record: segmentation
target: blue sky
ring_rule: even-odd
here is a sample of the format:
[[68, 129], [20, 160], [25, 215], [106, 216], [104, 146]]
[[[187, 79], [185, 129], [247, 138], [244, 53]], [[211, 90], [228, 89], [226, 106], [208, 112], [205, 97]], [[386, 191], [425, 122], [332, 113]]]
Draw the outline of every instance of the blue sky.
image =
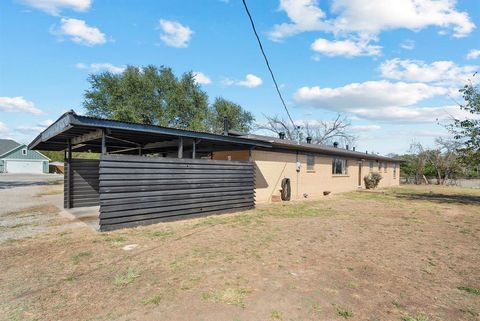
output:
[[[249, 0], [249, 6], [293, 118], [300, 124], [332, 119], [339, 112], [348, 116], [358, 137], [357, 148], [381, 153], [404, 153], [413, 140], [429, 145], [437, 135], [447, 135], [443, 126], [451, 116], [464, 117], [455, 103], [462, 100], [457, 91], [472, 74], [480, 69], [480, 1], [428, 0], [271, 0], [257, 1]], [[286, 116], [268, 74], [240, 0], [129, 1], [120, 0], [1, 0], [0, 8], [0, 136], [27, 143], [68, 108], [83, 114], [82, 101], [89, 73], [107, 70], [119, 73], [127, 65], [164, 65], [172, 67], [176, 73], [195, 71], [199, 82], [212, 99], [218, 95], [234, 101], [255, 114], [258, 122], [264, 121], [263, 114]]]

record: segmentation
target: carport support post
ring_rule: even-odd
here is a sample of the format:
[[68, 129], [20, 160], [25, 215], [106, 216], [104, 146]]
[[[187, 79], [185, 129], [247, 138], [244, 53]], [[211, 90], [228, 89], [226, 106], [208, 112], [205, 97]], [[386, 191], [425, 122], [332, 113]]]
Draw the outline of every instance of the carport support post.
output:
[[193, 140], [192, 151], [192, 159], [195, 159], [196, 157], [196, 148], [197, 140], [195, 139]]
[[102, 143], [101, 147], [101, 151], [102, 155], [106, 155], [107, 154], [106, 141], [106, 136], [105, 129], [103, 129], [102, 132], [102, 139], [101, 143]]
[[68, 209], [72, 208], [72, 204], [71, 200], [72, 200], [71, 194], [72, 188], [72, 178], [73, 174], [72, 165], [71, 159], [72, 161], [72, 150], [71, 139], [68, 139], [67, 143], [66, 160], [67, 166], [67, 170], [64, 175], [66, 176], [66, 179], [64, 188], [65, 196], [65, 200], [64, 207]]
[[183, 138], [181, 137], [179, 137], [178, 142], [178, 158], [183, 158]]

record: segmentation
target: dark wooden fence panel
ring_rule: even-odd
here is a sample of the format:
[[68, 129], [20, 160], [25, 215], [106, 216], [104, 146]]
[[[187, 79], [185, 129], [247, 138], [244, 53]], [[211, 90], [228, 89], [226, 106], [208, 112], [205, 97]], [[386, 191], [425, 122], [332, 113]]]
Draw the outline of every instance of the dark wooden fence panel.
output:
[[119, 155], [106, 155], [101, 157], [100, 166], [100, 181], [99, 185], [100, 195], [100, 229], [103, 231], [167, 221], [176, 220], [197, 216], [230, 212], [253, 208], [255, 203], [254, 197], [255, 175], [253, 163], [247, 162], [207, 160], [201, 159], [187, 159], [159, 158]]
[[66, 162], [65, 164], [64, 177], [64, 207], [68, 208], [68, 200], [70, 197], [70, 207], [74, 208], [99, 205], [99, 168], [100, 160], [72, 159], [70, 163]]

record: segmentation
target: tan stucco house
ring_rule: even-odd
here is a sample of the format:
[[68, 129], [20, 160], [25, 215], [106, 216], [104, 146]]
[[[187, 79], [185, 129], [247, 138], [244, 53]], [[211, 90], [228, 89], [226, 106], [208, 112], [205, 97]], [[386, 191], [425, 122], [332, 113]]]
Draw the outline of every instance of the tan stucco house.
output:
[[212, 158], [218, 160], [229, 160], [254, 161], [255, 165], [256, 191], [256, 203], [263, 203], [280, 200], [285, 179], [289, 180], [292, 200], [311, 199], [318, 198], [329, 192], [334, 193], [350, 191], [365, 187], [363, 178], [371, 172], [379, 172], [383, 177], [378, 187], [398, 186], [400, 174], [400, 161], [392, 158], [342, 148], [306, 143], [300, 143], [290, 140], [252, 134], [244, 135], [237, 133], [228, 133], [232, 135], [253, 140], [266, 141], [272, 144], [273, 148], [214, 152]]
[[[64, 190], [64, 208], [73, 208], [99, 205], [99, 224], [102, 231], [208, 215], [239, 211], [254, 208], [256, 203], [266, 203], [276, 201], [315, 199], [327, 194], [354, 190], [364, 187], [363, 177], [371, 172], [379, 172], [383, 177], [379, 187], [399, 185], [399, 161], [391, 158], [340, 148], [257, 135], [229, 132], [226, 123], [223, 135], [83, 116], [69, 110], [34, 139], [28, 147], [32, 150], [65, 151]], [[100, 153], [99, 159], [85, 159], [73, 157], [73, 151]]]

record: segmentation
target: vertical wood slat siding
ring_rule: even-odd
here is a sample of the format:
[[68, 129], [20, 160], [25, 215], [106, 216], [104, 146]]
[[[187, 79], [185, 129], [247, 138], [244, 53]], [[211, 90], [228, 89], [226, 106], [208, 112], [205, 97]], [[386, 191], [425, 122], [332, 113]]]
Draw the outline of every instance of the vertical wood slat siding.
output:
[[198, 159], [157, 158], [136, 156], [116, 155], [103, 155], [100, 162], [99, 178], [100, 194], [100, 229], [103, 231], [182, 219], [205, 215], [231, 212], [253, 208], [255, 204], [254, 196], [255, 174], [253, 163], [249, 162], [225, 161]]
[[[72, 159], [70, 165], [67, 161], [65, 164], [64, 177], [64, 206], [66, 209], [68, 205], [67, 203], [68, 197], [70, 197], [71, 207], [74, 208], [99, 205], [99, 160], [76, 159]], [[71, 166], [71, 177], [69, 178], [70, 169], [69, 166]], [[67, 192], [70, 185], [70, 193]], [[69, 184], [69, 179], [71, 180]]]

